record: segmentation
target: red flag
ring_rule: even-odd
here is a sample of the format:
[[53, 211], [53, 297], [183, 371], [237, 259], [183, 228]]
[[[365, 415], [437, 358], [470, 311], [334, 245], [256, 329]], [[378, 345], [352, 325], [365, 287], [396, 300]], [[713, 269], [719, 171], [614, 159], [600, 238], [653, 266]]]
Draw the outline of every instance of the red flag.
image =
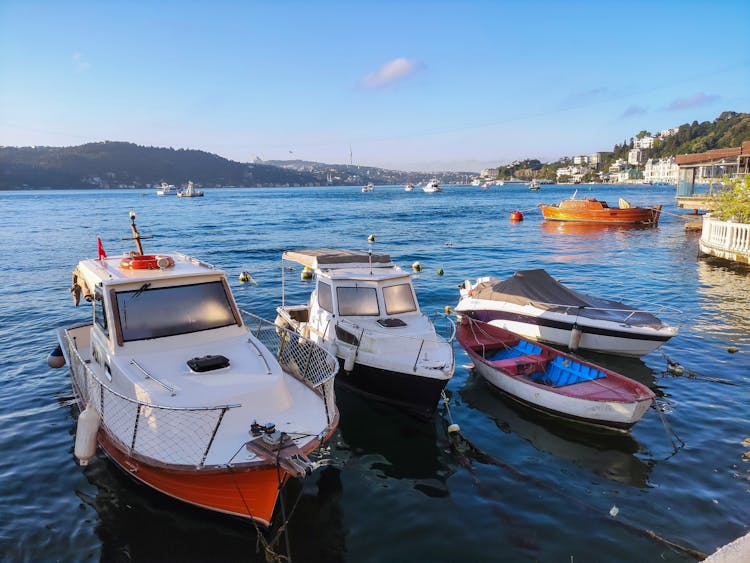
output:
[[106, 253], [102, 244], [100, 237], [97, 237], [98, 255], [98, 259], [100, 260], [107, 257]]

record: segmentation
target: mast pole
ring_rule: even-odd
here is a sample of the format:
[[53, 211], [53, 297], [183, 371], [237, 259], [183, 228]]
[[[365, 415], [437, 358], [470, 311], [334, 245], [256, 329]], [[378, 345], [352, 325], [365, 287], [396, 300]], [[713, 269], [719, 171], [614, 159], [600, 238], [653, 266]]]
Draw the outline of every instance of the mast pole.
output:
[[141, 236], [137, 229], [135, 221], [135, 212], [131, 210], [130, 214], [131, 224], [131, 228], [136, 247], [137, 253], [139, 255], [143, 255], [143, 251], [140, 239], [141, 239]]

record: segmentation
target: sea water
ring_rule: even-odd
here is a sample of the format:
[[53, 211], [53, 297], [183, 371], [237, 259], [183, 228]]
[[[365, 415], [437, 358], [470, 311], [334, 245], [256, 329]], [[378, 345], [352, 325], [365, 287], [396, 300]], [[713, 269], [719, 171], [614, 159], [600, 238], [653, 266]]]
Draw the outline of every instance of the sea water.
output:
[[[544, 186], [536, 193], [523, 186], [491, 187], [446, 186], [442, 193], [405, 192], [399, 185], [362, 193], [358, 187], [205, 190], [204, 198], [157, 197], [154, 190], [0, 191], [0, 281], [0, 557], [3, 561], [84, 560], [131, 561], [261, 561], [253, 525], [181, 504], [132, 481], [100, 453], [83, 469], [73, 457], [74, 405], [67, 369], [48, 369], [45, 358], [56, 344], [56, 329], [89, 318], [88, 307], [75, 308], [68, 290], [77, 260], [96, 255], [98, 236], [109, 255], [133, 250], [128, 213], [135, 210], [145, 252], [181, 251], [225, 269], [240, 306], [272, 320], [282, 297], [281, 274], [287, 304], [305, 303], [313, 286], [295, 271], [283, 270], [280, 257], [284, 250], [321, 247], [373, 250], [388, 253], [405, 270], [418, 260], [423, 268], [413, 279], [423, 311], [437, 312], [457, 303], [459, 283], [480, 276], [506, 277], [521, 269], [543, 268], [573, 289], [649, 308], [667, 306], [658, 316], [681, 327], [679, 334], [659, 350], [638, 360], [587, 354], [583, 355], [650, 386], [659, 397], [663, 414], [650, 410], [628, 436], [601, 436], [535, 415], [495, 395], [471, 370], [466, 354], [456, 345], [456, 373], [447, 386], [451, 416], [466, 437], [487, 455], [483, 458], [451, 450], [447, 434], [448, 411], [442, 407], [434, 421], [424, 422], [342, 390], [338, 396], [342, 424], [324, 452], [330, 464], [303, 481], [292, 480], [284, 491], [293, 561], [582, 561], [691, 560], [688, 556], [643, 533], [647, 529], [675, 543], [707, 553], [747, 532], [750, 514], [750, 431], [750, 273], [698, 256], [698, 236], [684, 229], [691, 216], [675, 207], [673, 188], [578, 185], [578, 197], [626, 198], [634, 205], [665, 205], [658, 228], [585, 226], [544, 222], [536, 206], [572, 196], [575, 186]], [[240, 272], [247, 270], [258, 284], [238, 282]], [[514, 210], [525, 212], [522, 223], [508, 221]], [[682, 366], [682, 374], [668, 370], [667, 359]]]

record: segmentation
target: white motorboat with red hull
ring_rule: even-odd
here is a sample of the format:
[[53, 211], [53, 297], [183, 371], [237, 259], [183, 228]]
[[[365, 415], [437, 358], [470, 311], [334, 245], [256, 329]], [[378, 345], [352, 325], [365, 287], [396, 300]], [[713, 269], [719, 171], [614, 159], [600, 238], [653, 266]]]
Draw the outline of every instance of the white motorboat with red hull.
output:
[[143, 255], [132, 214], [137, 253], [108, 258], [101, 249], [99, 259], [82, 260], [74, 271], [72, 291], [77, 304], [82, 296], [93, 305], [93, 321], [59, 329], [59, 340], [71, 373], [72, 385], [80, 412], [74, 452], [84, 465], [95, 454], [96, 442], [117, 465], [145, 484], [176, 499], [211, 510], [250, 519], [265, 526], [270, 523], [280, 489], [290, 477], [305, 476], [316, 466], [307, 457], [330, 437], [339, 423], [333, 386], [338, 365], [334, 356], [308, 340], [237, 308], [224, 272], [196, 259], [176, 253]]
[[591, 426], [619, 431], [627, 431], [643, 416], [653, 402], [654, 394], [648, 387], [622, 375], [547, 346], [523, 338], [505, 329], [464, 316], [458, 326], [457, 339], [473, 361], [475, 370], [493, 387], [522, 404], [544, 413]]
[[[461, 297], [456, 307], [456, 312], [509, 330], [527, 338], [571, 348], [619, 355], [639, 357], [655, 350], [677, 334], [678, 329], [665, 323], [652, 313], [617, 301], [600, 298], [574, 291], [559, 282], [542, 269], [517, 272], [505, 281], [490, 277], [479, 278], [474, 284], [467, 280], [461, 288]], [[660, 311], [669, 309], [661, 306]]]
[[389, 255], [359, 251], [323, 249], [284, 252], [283, 259], [304, 265], [316, 285], [308, 304], [291, 306], [283, 305], [277, 308], [277, 325], [288, 327], [325, 347], [339, 358], [342, 369], [336, 381], [370, 397], [386, 402], [422, 417], [431, 417], [437, 407], [441, 393], [454, 371], [452, 342], [456, 327], [446, 315], [438, 314], [429, 317], [421, 311], [411, 281], [411, 275], [394, 264]]

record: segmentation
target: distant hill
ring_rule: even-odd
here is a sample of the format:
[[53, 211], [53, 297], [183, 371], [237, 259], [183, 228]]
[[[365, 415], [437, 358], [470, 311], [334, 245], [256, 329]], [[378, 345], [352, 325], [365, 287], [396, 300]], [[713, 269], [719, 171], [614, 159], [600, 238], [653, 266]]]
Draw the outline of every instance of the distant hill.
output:
[[100, 142], [71, 147], [0, 147], [0, 189], [31, 188], [90, 188], [141, 187], [165, 182], [178, 185], [191, 180], [202, 186], [247, 186], [314, 185], [320, 180], [312, 174], [265, 164], [241, 164], [204, 151], [140, 146], [124, 142]]

